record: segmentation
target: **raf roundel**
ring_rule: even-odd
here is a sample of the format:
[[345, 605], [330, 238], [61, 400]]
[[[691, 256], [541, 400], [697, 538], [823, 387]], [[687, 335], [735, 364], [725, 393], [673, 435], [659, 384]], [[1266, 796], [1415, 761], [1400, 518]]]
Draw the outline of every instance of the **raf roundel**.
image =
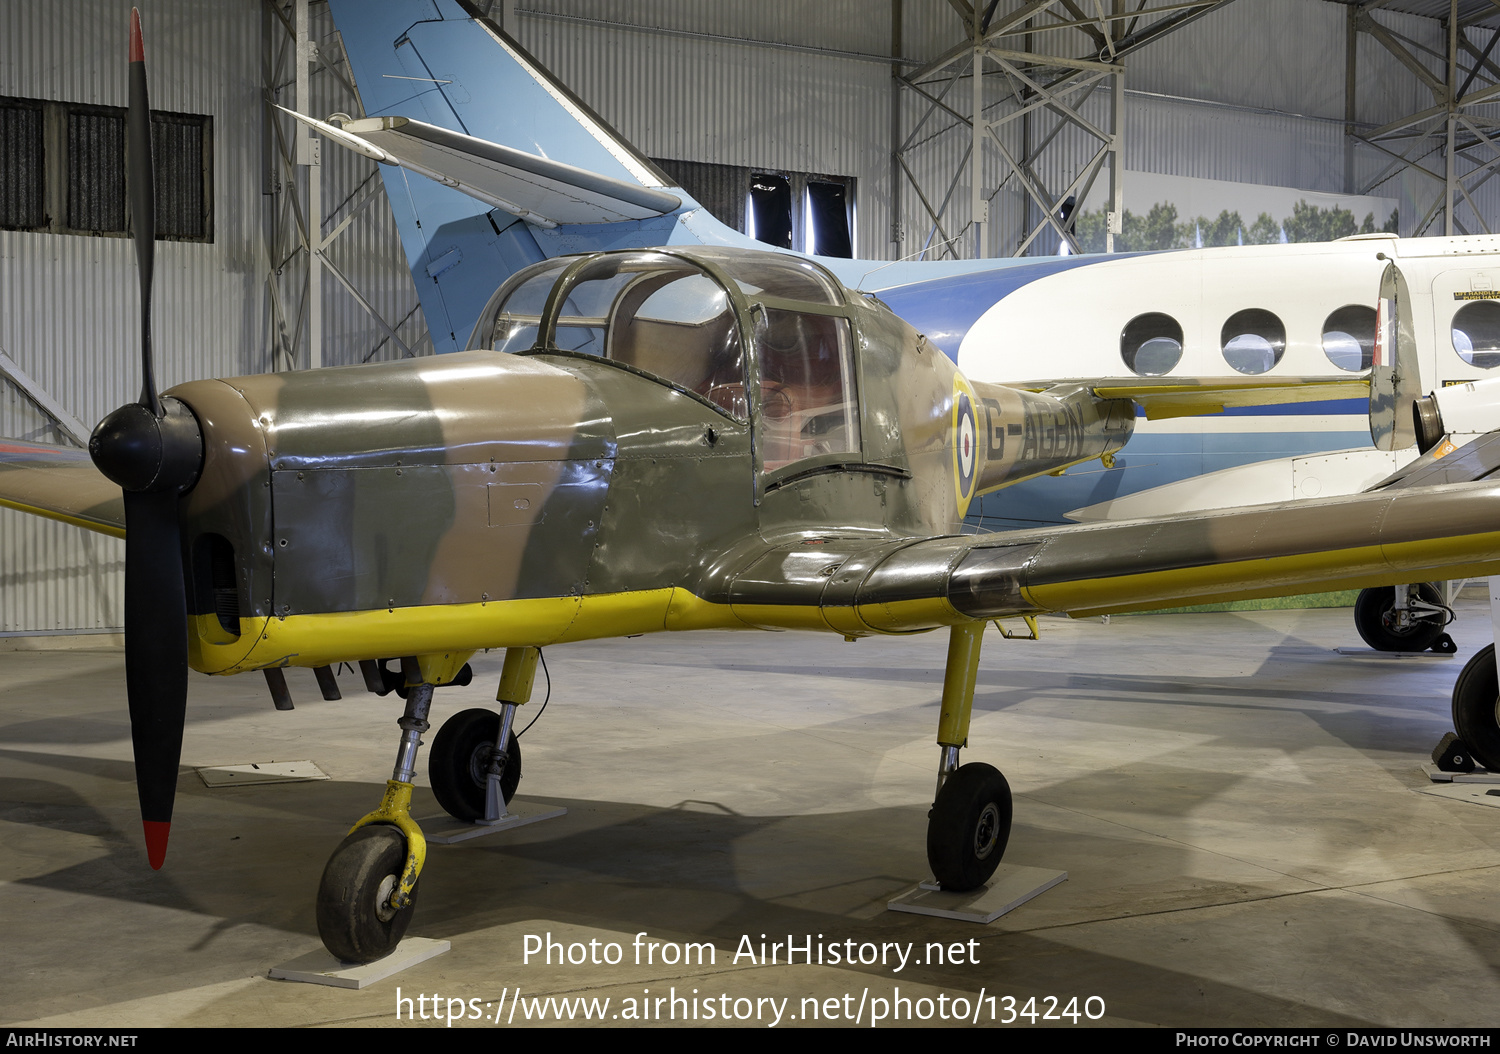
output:
[[955, 466], [955, 478], [959, 507], [965, 511], [974, 491], [976, 460], [977, 426], [975, 417], [973, 400], [968, 392], [960, 390], [955, 395], [955, 440], [954, 444]]

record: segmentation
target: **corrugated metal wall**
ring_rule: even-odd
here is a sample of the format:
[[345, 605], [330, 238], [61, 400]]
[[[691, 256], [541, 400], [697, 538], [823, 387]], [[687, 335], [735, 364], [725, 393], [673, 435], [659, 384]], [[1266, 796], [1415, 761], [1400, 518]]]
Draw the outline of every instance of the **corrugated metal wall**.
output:
[[[714, 4], [663, 0], [520, 0], [511, 29], [529, 50], [650, 157], [856, 176], [857, 254], [890, 258], [891, 6], [887, 0]], [[164, 382], [264, 370], [270, 366], [270, 244], [291, 245], [284, 172], [268, 162], [275, 144], [261, 104], [263, 47], [282, 33], [260, 0], [157, 0], [145, 14], [155, 108], [214, 115], [214, 243], [161, 242], [157, 250], [158, 371]], [[1319, 0], [1241, 0], [1129, 58], [1126, 108], [1127, 168], [1329, 191], [1344, 190], [1344, 6]], [[89, 424], [137, 390], [137, 299], [132, 249], [126, 239], [0, 232], [0, 346], [79, 419]], [[109, 540], [0, 509], [0, 632], [104, 628], [119, 622], [121, 546]], [[128, 6], [109, 0], [75, 0], [63, 5], [0, 5], [0, 95], [124, 106]], [[331, 249], [330, 258], [407, 342], [423, 350], [421, 313], [383, 197], [370, 205]], [[924, 125], [910, 163], [936, 206], [951, 185], [954, 197], [944, 224], [954, 236], [968, 223], [967, 130], [941, 114]], [[1374, 125], [1430, 104], [1430, 96], [1389, 54], [1364, 37], [1358, 55], [1359, 120]], [[381, 328], [329, 277], [324, 329], [326, 364], [396, 354]], [[946, 0], [903, 0], [903, 54], [920, 62], [959, 41], [961, 25]], [[372, 163], [324, 146], [325, 229], [335, 226], [375, 172]], [[54, 437], [43, 416], [11, 386], [0, 381], [0, 435]], [[991, 252], [1005, 251], [1024, 227], [1025, 200], [1009, 186], [994, 199]], [[1049, 185], [1061, 185], [1096, 144], [1069, 131], [1040, 168]], [[1430, 19], [1376, 12], [1381, 23], [1442, 52], [1442, 27]], [[313, 77], [314, 112], [355, 111], [335, 79], [321, 70]], [[906, 252], [921, 248], [930, 226], [909, 186], [902, 191]], [[1435, 198], [1431, 181], [1399, 176], [1404, 223]], [[313, 35], [336, 64], [339, 48], [324, 4], [313, 4]], [[304, 260], [287, 251], [280, 283], [293, 317]], [[1377, 154], [1362, 150], [1354, 166], [1358, 191], [1385, 166]], [[1500, 218], [1500, 179], [1473, 194], [1486, 218]], [[1033, 47], [1073, 55], [1078, 47], [1064, 34], [1037, 34]], [[1089, 119], [1105, 125], [1111, 100], [1106, 87], [1084, 105]], [[926, 108], [907, 92], [900, 103], [903, 136]], [[991, 157], [982, 183], [993, 189], [1001, 170]], [[958, 109], [967, 113], [967, 83], [954, 87]], [[1013, 149], [1020, 147], [1017, 128], [1005, 132]]]
[[[143, 13], [153, 109], [213, 115], [213, 243], [157, 242], [154, 340], [161, 387], [194, 378], [261, 372], [271, 367], [271, 293], [268, 281], [271, 217], [284, 214], [282, 252], [298, 244], [282, 171], [263, 147], [274, 143], [263, 106], [263, 43], [285, 38], [260, 0], [158, 0]], [[0, 231], [0, 347], [85, 426], [139, 391], [138, 298], [133, 248], [129, 239]], [[123, 544], [66, 526], [0, 509], [0, 634], [117, 628], [121, 620]], [[109, 106], [125, 106], [129, 6], [103, 0], [79, 0], [64, 5], [0, 5], [0, 95]], [[324, 150], [324, 230], [335, 227], [369, 183], [378, 195], [329, 249], [329, 258], [411, 347], [423, 350], [424, 323], [373, 163], [334, 148]], [[331, 276], [325, 278], [324, 363], [334, 365], [399, 354], [382, 329]], [[47, 419], [12, 385], [0, 379], [0, 435], [62, 441]], [[355, 104], [326, 70], [313, 75], [313, 112], [353, 111]], [[292, 251], [279, 278], [290, 315], [298, 311], [306, 256]], [[313, 35], [335, 59], [340, 51], [324, 4], [313, 4]], [[294, 92], [286, 83], [277, 100], [292, 106]], [[305, 194], [306, 172], [294, 176]], [[307, 333], [298, 344], [306, 363]]]
[[[261, 349], [259, 123], [260, 9], [255, 1], [158, 0], [143, 15], [154, 109], [213, 115], [216, 147], [214, 243], [159, 241], [156, 250], [156, 370], [163, 386], [198, 377], [248, 372], [259, 367]], [[139, 314], [132, 243], [127, 238], [0, 231], [0, 347], [78, 419], [88, 424], [139, 392]], [[0, 632], [107, 628], [120, 623], [122, 542], [0, 509]], [[108, 106], [125, 106], [129, 4], [81, 0], [64, 5], [0, 5], [0, 94]], [[0, 434], [54, 439], [44, 419], [10, 384], [0, 383]]]

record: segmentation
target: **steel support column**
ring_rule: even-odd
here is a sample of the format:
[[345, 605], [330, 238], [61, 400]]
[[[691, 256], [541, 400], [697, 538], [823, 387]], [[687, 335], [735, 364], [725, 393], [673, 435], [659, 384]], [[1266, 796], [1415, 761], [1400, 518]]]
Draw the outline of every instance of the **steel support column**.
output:
[[[963, 25], [964, 40], [912, 72], [895, 78], [916, 98], [916, 120], [896, 145], [896, 167], [915, 192], [927, 232], [922, 244], [931, 256], [959, 256], [965, 244], [977, 259], [998, 251], [1017, 256], [1032, 250], [1046, 233], [1071, 252], [1081, 249], [1073, 231], [1074, 211], [1061, 215], [1070, 197], [1076, 211], [1102, 173], [1108, 172], [1106, 247], [1111, 252], [1123, 218], [1124, 56], [1229, 1], [1207, 0], [1129, 4], [1121, 0], [949, 0]], [[1056, 160], [1063, 146], [1087, 158], [1070, 170], [1060, 170]], [[956, 168], [936, 158], [954, 152], [959, 135], [968, 141]], [[1112, 96], [1104, 111], [1089, 100], [1102, 87]], [[966, 175], [969, 194], [953, 193]], [[952, 90], [967, 77], [968, 92]], [[998, 195], [1011, 191], [1010, 208]]]
[[[394, 323], [384, 318], [350, 277], [330, 256], [330, 249], [357, 219], [367, 223], [388, 210], [382, 183], [371, 162], [368, 174], [349, 187], [327, 185], [321, 139], [270, 105], [277, 103], [321, 119], [330, 108], [358, 117], [364, 114], [326, 10], [308, 0], [263, 0], [267, 22], [264, 40], [265, 143], [266, 185], [265, 254], [268, 324], [267, 367], [272, 370], [316, 368], [326, 363], [324, 312], [330, 295], [341, 289], [373, 322], [380, 335], [373, 347], [357, 350], [352, 361], [368, 361], [387, 348], [406, 358], [432, 347], [424, 330], [416, 341], [399, 333], [413, 317], [420, 321], [414, 288], [411, 293], [412, 307]], [[325, 196], [335, 205], [325, 216]], [[492, 5], [501, 12], [510, 5], [499, 3]], [[319, 47], [320, 31], [329, 47]]]
[[[1401, 32], [1393, 20], [1382, 21], [1374, 16], [1382, 7], [1396, 12], [1402, 6], [1389, 0], [1365, 0], [1349, 5], [1350, 33], [1346, 79], [1346, 188], [1365, 195], [1400, 175], [1412, 175], [1434, 190], [1432, 204], [1421, 214], [1402, 223], [1403, 233], [1416, 237], [1440, 232], [1448, 236], [1494, 231], [1493, 217], [1484, 216], [1472, 198], [1473, 192], [1500, 171], [1499, 120], [1476, 109], [1484, 104], [1500, 101], [1500, 68], [1490, 57], [1500, 39], [1500, 10], [1489, 0], [1449, 0], [1442, 21], [1444, 42], [1440, 50]], [[1364, 34], [1409, 71], [1431, 96], [1432, 105], [1370, 129], [1357, 123], [1354, 60], [1358, 34]], [[1354, 179], [1356, 148], [1371, 148], [1387, 162], [1363, 180]]]

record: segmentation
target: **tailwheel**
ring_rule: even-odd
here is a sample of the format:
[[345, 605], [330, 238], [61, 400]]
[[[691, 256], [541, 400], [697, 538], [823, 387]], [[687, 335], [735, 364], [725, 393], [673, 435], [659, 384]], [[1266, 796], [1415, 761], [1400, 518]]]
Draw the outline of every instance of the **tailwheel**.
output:
[[[457, 819], [468, 822], [486, 818], [486, 790], [491, 759], [501, 728], [501, 716], [485, 708], [473, 708], [456, 713], [442, 725], [434, 739], [429, 761], [429, 776], [434, 795], [443, 809]], [[501, 792], [507, 805], [516, 791], [523, 770], [518, 738], [511, 734], [506, 748], [501, 777]]]
[[1495, 662], [1495, 647], [1492, 643], [1477, 652], [1464, 667], [1456, 681], [1452, 698], [1452, 716], [1458, 736], [1468, 747], [1473, 757], [1490, 772], [1500, 771], [1500, 683]]
[[394, 827], [371, 824], [352, 831], [336, 849], [325, 868], [316, 899], [316, 917], [320, 935], [328, 951], [345, 962], [369, 963], [391, 954], [405, 934], [414, 912], [416, 893], [415, 887], [403, 908], [392, 908], [391, 899], [407, 861], [406, 837]]
[[942, 889], [961, 892], [978, 888], [987, 882], [999, 865], [1008, 841], [1012, 820], [1012, 795], [1005, 777], [991, 765], [971, 762], [962, 766], [946, 778], [929, 813], [927, 844], [928, 862]]

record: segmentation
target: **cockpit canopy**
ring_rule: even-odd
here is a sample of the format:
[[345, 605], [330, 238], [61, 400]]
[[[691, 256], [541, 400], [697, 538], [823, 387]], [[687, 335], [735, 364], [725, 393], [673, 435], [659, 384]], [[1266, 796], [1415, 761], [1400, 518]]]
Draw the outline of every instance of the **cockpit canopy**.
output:
[[817, 455], [859, 454], [859, 415], [850, 318], [841, 287], [815, 264], [784, 255], [694, 248], [691, 255], [674, 251], [629, 251], [551, 260], [518, 273], [491, 297], [469, 347], [515, 352], [583, 354], [609, 360], [688, 392], [737, 422], [758, 421], [762, 467], [768, 471]]

